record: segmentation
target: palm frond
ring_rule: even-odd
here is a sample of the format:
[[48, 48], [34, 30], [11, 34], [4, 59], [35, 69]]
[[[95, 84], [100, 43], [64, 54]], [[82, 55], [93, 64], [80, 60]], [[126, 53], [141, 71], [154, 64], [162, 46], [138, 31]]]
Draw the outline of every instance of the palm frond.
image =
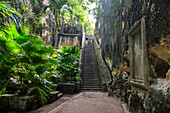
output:
[[28, 94], [30, 95], [34, 96], [32, 95], [40, 97], [41, 101], [43, 105], [44, 106], [47, 102], [48, 95], [44, 90], [39, 87], [34, 87], [30, 93]]

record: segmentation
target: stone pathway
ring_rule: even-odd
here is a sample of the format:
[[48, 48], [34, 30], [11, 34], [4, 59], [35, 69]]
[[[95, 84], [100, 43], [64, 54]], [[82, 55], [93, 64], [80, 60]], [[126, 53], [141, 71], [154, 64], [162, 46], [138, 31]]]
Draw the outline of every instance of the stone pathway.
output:
[[107, 93], [101, 92], [82, 92], [78, 94], [73, 96], [64, 96], [57, 101], [49, 105], [43, 107], [29, 113], [125, 113], [123, 108], [122, 105], [124, 103], [113, 97], [111, 97], [107, 96]]

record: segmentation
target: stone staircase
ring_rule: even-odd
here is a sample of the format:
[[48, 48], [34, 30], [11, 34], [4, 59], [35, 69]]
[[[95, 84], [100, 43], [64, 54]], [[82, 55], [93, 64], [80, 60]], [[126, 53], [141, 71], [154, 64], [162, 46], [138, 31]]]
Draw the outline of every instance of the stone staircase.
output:
[[101, 85], [99, 71], [97, 63], [97, 58], [94, 52], [94, 44], [92, 43], [90, 43], [84, 47], [83, 55], [82, 59], [83, 57], [82, 66], [82, 80], [83, 80], [81, 84], [80, 90], [83, 91], [89, 90], [94, 91], [100, 91], [102, 90]]

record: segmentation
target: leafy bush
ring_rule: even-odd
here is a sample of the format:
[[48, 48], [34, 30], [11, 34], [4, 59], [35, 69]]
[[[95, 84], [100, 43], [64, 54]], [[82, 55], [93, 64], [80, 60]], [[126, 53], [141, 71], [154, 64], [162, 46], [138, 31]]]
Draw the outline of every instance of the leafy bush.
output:
[[[51, 75], [57, 75], [62, 78], [63, 81], [70, 81], [68, 80], [81, 81], [80, 75], [79, 60], [79, 50], [77, 46], [71, 47], [63, 46], [58, 53], [52, 46], [45, 45], [43, 40], [38, 36], [30, 33], [33, 33], [31, 29], [34, 29], [30, 25], [26, 24], [20, 19], [21, 15], [16, 10], [9, 6], [10, 2], [0, 2], [0, 60], [1, 58], [0, 65], [0, 95], [7, 91], [10, 84], [19, 86], [19, 91], [15, 90], [15, 93], [22, 95], [36, 95], [40, 96], [43, 106], [46, 102], [48, 97], [48, 92], [52, 90], [52, 80]], [[3, 22], [4, 18], [10, 18], [14, 20], [7, 23]], [[17, 23], [17, 18], [21, 23], [23, 24]], [[56, 16], [56, 24], [58, 18]], [[19, 24], [19, 29], [17, 28]], [[8, 4], [7, 6], [4, 4]]]
[[45, 45], [42, 39], [37, 36], [29, 34], [29, 28], [28, 26], [24, 26], [23, 25], [21, 35], [16, 29], [16, 28], [15, 24], [11, 23], [10, 22], [10, 27], [8, 23], [6, 26], [1, 26], [0, 37], [0, 60], [1, 58], [0, 67], [0, 80], [1, 78], [0, 84], [0, 88], [4, 88], [5, 85], [9, 82], [11, 78], [16, 79], [17, 79], [17, 83], [21, 84], [21, 94], [26, 94], [29, 87], [32, 87], [36, 85], [40, 86], [44, 86], [44, 89], [50, 89], [50, 84], [51, 84], [48, 80], [50, 80], [50, 76], [46, 81], [47, 76], [55, 73], [56, 72], [52, 72], [52, 67], [56, 66], [58, 61], [52, 57], [55, 51], [53, 47]]
[[79, 51], [78, 46], [71, 47], [65, 46], [64, 46], [60, 49], [61, 50], [57, 52], [58, 57], [57, 58], [59, 61], [57, 69], [58, 73], [58, 74], [62, 79], [64, 81], [69, 81], [73, 80], [75, 81], [79, 81], [81, 80], [80, 75], [79, 59]]

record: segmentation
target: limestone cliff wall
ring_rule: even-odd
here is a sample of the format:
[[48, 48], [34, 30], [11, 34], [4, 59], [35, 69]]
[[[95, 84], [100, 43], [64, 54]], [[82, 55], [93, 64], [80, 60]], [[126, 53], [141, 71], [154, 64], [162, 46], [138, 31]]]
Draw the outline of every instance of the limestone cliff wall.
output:
[[[110, 71], [110, 74], [113, 69], [114, 68], [118, 68], [121, 66], [122, 60], [122, 47], [121, 42], [122, 44], [121, 35], [121, 24], [120, 22], [121, 18], [120, 13], [119, 11], [121, 7], [120, 8], [120, 3], [119, 1], [109, 0], [102, 0], [99, 7], [100, 7], [100, 11], [99, 16], [100, 19], [98, 19], [96, 25], [96, 29], [94, 33], [96, 35], [97, 39], [98, 42], [101, 48], [103, 58], [108, 67]], [[114, 4], [116, 5], [113, 5]]]
[[[170, 110], [170, 99], [169, 101], [170, 93], [170, 83], [169, 76], [170, 69], [169, 65], [170, 53], [170, 29], [169, 24], [170, 20], [169, 16], [170, 12], [169, 13], [170, 4], [168, 0], [105, 0], [101, 0], [99, 7], [100, 12], [96, 24], [96, 28], [94, 32], [98, 46], [101, 51], [102, 58], [104, 62], [103, 64], [106, 65], [110, 73], [112, 83], [107, 84], [109, 95], [111, 92], [127, 103], [131, 111], [135, 113], [159, 113], [163, 112], [168, 113]], [[137, 58], [138, 53], [142, 57]], [[142, 81], [143, 85], [142, 85], [137, 81]], [[141, 38], [146, 37], [146, 41]], [[140, 63], [145, 60], [147, 62]], [[137, 36], [138, 31], [140, 35]], [[140, 53], [141, 50], [145, 52]], [[105, 77], [102, 78], [106, 81]], [[131, 74], [135, 73], [135, 75]], [[96, 52], [98, 54], [100, 53]]]

